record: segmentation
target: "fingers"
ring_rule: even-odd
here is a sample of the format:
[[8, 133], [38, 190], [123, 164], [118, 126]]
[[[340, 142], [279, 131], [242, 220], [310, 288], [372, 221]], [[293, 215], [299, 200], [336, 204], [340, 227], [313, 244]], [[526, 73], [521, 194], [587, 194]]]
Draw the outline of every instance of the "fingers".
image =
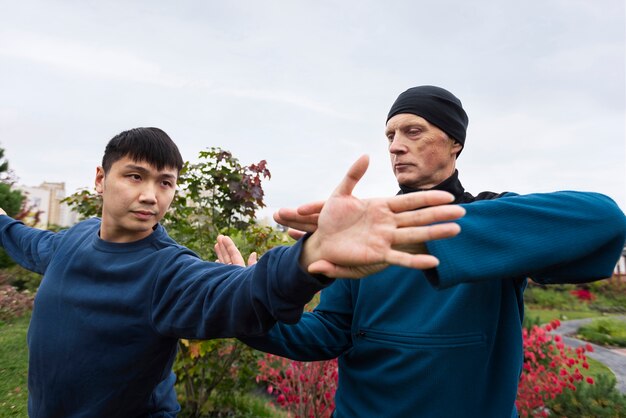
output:
[[218, 255], [218, 262], [226, 264], [231, 264], [245, 267], [244, 260], [240, 252], [230, 237], [219, 235], [217, 238], [217, 242], [214, 247], [217, 255]]
[[406, 252], [390, 250], [387, 255], [388, 262], [369, 265], [365, 267], [349, 266], [343, 266], [334, 264], [325, 260], [319, 260], [312, 263], [308, 266], [308, 272], [312, 274], [322, 274], [327, 277], [333, 278], [356, 279], [373, 274], [383, 269], [392, 264], [410, 268], [423, 270], [433, 268], [439, 264], [439, 260], [435, 256], [424, 254], [413, 255], [405, 253]]
[[319, 201], [301, 205], [301, 206], [297, 208], [297, 213], [301, 215], [312, 215], [319, 214], [321, 211], [325, 203], [325, 201]]
[[390, 264], [396, 265], [404, 267], [423, 270], [437, 267], [439, 264], [439, 260], [432, 255], [420, 254], [413, 255], [401, 251], [391, 250], [386, 254], [385, 260]]
[[257, 254], [256, 252], [252, 252], [248, 257], [247, 266], [251, 266], [257, 263]]
[[417, 193], [409, 193], [388, 198], [388, 205], [391, 210], [397, 213], [412, 210], [423, 207], [448, 204], [454, 201], [454, 196], [448, 192], [437, 190], [430, 190]]
[[273, 217], [276, 222], [287, 227], [307, 232], [313, 232], [317, 229], [317, 225], [319, 214], [309, 215], [300, 215], [295, 209], [285, 209], [283, 208], [276, 212]]
[[441, 205], [410, 211], [399, 213], [395, 215], [396, 225], [400, 228], [433, 224], [433, 223], [457, 220], [465, 215], [465, 209], [457, 205]]
[[358, 182], [363, 176], [368, 168], [369, 162], [369, 158], [367, 155], [363, 155], [350, 167], [346, 175], [331, 195], [336, 196], [347, 196], [351, 195], [354, 188]]
[[444, 223], [427, 226], [404, 228], [396, 230], [393, 234], [393, 245], [407, 245], [441, 239], [454, 237], [460, 233], [461, 229], [459, 225], [455, 223]]

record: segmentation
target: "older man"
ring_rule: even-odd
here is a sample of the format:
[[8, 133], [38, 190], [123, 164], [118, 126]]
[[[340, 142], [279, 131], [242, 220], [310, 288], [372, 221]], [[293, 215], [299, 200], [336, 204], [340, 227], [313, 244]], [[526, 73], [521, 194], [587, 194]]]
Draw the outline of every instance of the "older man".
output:
[[[425, 243], [423, 250], [437, 257], [441, 264], [424, 271], [393, 266], [360, 281], [338, 280], [322, 291], [319, 305], [294, 325], [276, 324], [266, 336], [244, 340], [253, 347], [297, 360], [307, 361], [339, 358], [339, 380], [334, 417], [447, 417], [490, 418], [517, 417], [515, 399], [523, 358], [522, 342], [523, 294], [529, 276], [541, 283], [581, 283], [609, 277], [624, 243], [626, 228], [624, 215], [610, 198], [594, 193], [563, 192], [525, 195], [484, 192], [474, 196], [463, 189], [454, 165], [464, 146], [468, 119], [459, 99], [446, 90], [432, 86], [419, 86], [403, 92], [393, 104], [387, 118], [386, 132], [392, 168], [403, 194], [435, 189], [449, 191], [468, 213], [460, 222], [461, 233], [453, 238]], [[321, 205], [311, 205], [298, 211], [282, 211], [276, 219], [290, 226], [311, 231], [315, 229], [315, 213]], [[224, 256], [230, 257], [225, 246], [218, 246]]]

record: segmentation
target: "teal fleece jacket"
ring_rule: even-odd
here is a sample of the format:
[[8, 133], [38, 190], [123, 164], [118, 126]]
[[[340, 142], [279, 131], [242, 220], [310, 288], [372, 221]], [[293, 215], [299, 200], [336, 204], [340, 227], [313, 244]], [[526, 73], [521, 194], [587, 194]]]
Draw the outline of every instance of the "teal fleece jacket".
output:
[[[462, 231], [457, 237], [429, 242], [426, 247], [442, 262], [437, 268], [426, 272], [393, 266], [360, 281], [338, 280], [322, 292], [319, 305], [294, 325], [276, 324], [265, 337], [243, 339], [252, 347], [300, 361], [324, 360], [338, 357], [339, 379], [334, 417], [437, 418], [500, 418], [517, 417], [515, 401], [523, 359], [522, 339], [523, 293], [528, 277], [540, 283], [582, 283], [610, 277], [624, 244], [626, 229], [625, 216], [610, 198], [594, 193], [558, 192], [520, 196], [509, 193], [495, 200], [483, 200], [463, 205], [468, 213], [459, 221]], [[451, 189], [461, 202], [463, 193], [460, 183]]]
[[0, 243], [14, 260], [26, 268], [45, 275], [36, 296], [28, 336], [29, 358], [29, 417], [34, 418], [85, 418], [174, 417], [180, 410], [174, 391], [175, 378], [171, 370], [179, 338], [202, 339], [257, 335], [267, 330], [277, 321], [298, 322], [304, 306], [325, 284], [308, 274], [299, 267], [300, 243], [293, 247], [278, 247], [263, 256], [254, 267], [246, 268], [206, 262], [172, 240], [160, 224], [147, 238], [132, 243], [112, 243], [99, 239], [100, 220], [95, 218], [78, 224], [68, 230], [57, 233], [30, 228], [6, 216], [0, 216]]

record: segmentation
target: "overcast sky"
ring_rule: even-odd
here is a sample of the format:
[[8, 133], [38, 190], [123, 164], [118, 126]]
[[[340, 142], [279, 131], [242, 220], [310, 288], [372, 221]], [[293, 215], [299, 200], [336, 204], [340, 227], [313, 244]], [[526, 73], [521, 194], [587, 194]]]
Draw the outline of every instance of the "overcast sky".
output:
[[350, 164], [361, 154], [370, 154], [371, 167], [355, 193], [364, 197], [396, 194], [397, 186], [390, 167], [383, 130], [387, 111], [399, 93], [415, 85], [432, 84], [448, 88], [461, 99], [470, 119], [465, 149], [457, 164], [465, 189], [475, 194], [484, 190], [526, 193], [570, 189], [602, 192], [612, 197], [626, 211], [626, 165], [625, 6], [623, 0], [435, 1], [286, 1], [0, 1], [0, 144], [22, 184], [33, 186], [45, 181], [66, 183], [67, 194], [91, 185], [106, 142], [120, 131], [139, 126], [158, 126], [176, 141], [185, 159], [195, 160], [199, 151], [215, 145], [231, 151], [244, 165], [266, 159], [273, 176], [265, 185], [267, 212], [327, 197]]

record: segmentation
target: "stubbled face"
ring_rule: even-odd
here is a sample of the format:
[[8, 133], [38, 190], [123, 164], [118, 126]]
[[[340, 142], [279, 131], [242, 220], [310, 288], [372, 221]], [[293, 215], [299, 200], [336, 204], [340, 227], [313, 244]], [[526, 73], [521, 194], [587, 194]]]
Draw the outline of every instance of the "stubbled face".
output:
[[102, 167], [97, 168], [95, 183], [97, 192], [102, 195], [103, 200], [102, 219], [100, 235], [103, 240], [122, 243], [140, 240], [150, 235], [153, 231], [153, 227], [163, 218], [173, 199], [176, 191], [177, 172], [176, 168], [166, 168], [162, 170], [158, 170], [150, 164], [125, 157], [113, 163], [106, 175]]
[[397, 180], [400, 185], [416, 189], [428, 189], [434, 187], [453, 174], [455, 169], [456, 155], [463, 147], [449, 138], [447, 134], [421, 117], [416, 115], [403, 113], [393, 116], [387, 123], [385, 132], [388, 142], [392, 168]]

